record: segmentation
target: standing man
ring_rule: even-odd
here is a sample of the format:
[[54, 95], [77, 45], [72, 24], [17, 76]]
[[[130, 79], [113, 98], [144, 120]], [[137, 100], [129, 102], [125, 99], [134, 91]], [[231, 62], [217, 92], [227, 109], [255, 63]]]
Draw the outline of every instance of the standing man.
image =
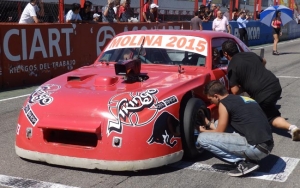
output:
[[38, 0], [30, 0], [30, 1], [25, 8], [22, 13], [21, 17], [19, 21], [20, 24], [24, 24], [39, 23], [39, 21], [37, 17], [37, 13], [40, 16], [44, 16], [44, 8], [43, 1], [40, 2], [40, 9], [37, 5]]
[[94, 13], [93, 16], [93, 22], [97, 22], [95, 23], [99, 22], [100, 15], [96, 13]]
[[194, 14], [194, 18], [191, 19], [190, 24], [190, 30], [202, 30], [202, 20], [198, 17], [199, 13], [199, 11], [195, 11]]
[[223, 15], [221, 11], [219, 11], [217, 12], [217, 16], [213, 21], [212, 27], [213, 31], [215, 31], [226, 32], [231, 33], [230, 27], [229, 24], [228, 19], [224, 16]]
[[130, 0], [121, 0], [120, 8], [119, 9], [119, 13], [118, 17], [119, 17], [121, 22], [128, 22], [128, 20], [129, 20], [134, 16], [134, 12], [132, 10], [130, 6]]
[[238, 25], [239, 29], [240, 40], [244, 42], [247, 47], [248, 45], [248, 36], [247, 32], [246, 25], [249, 21], [248, 22], [249, 16], [245, 14], [247, 13], [243, 11], [241, 12], [240, 13], [239, 18], [237, 20]]
[[93, 15], [91, 11], [92, 7], [92, 2], [88, 1], [85, 1], [84, 6], [85, 7], [81, 8], [79, 13], [82, 20], [82, 22], [89, 23], [89, 22], [93, 22]]
[[217, 10], [218, 12], [216, 4], [212, 4], [211, 6], [211, 10], [213, 18], [214, 20], [217, 16]]
[[73, 3], [72, 8], [73, 9], [69, 10], [65, 17], [66, 24], [67, 23], [81, 23], [82, 21], [81, 17], [79, 13], [80, 9], [80, 4], [77, 3]]
[[[212, 103], [218, 106], [219, 119], [217, 127], [205, 117], [205, 126], [199, 126], [200, 133], [197, 140], [197, 144], [201, 147], [213, 153], [222, 159], [230, 163], [236, 163], [237, 168], [229, 172], [229, 176], [241, 176], [249, 173], [259, 168], [258, 160], [259, 161], [269, 155], [272, 150], [274, 145], [271, 128], [264, 113], [256, 101], [248, 97], [229, 94], [228, 93], [224, 85], [219, 81], [214, 80], [207, 84], [204, 89], [204, 93], [211, 102]], [[225, 133], [226, 128], [230, 125], [235, 131], [235, 133]]]
[[114, 4], [114, 0], [108, 0], [108, 4], [102, 8], [102, 12], [103, 14], [102, 18], [102, 22], [106, 22], [113, 23], [116, 19], [116, 15], [114, 9], [113, 10]]
[[260, 106], [264, 112], [268, 119], [269, 123], [273, 125], [274, 127], [287, 130], [291, 135], [293, 141], [300, 141], [300, 129], [296, 125], [292, 125], [285, 120], [281, 115], [276, 106], [277, 100], [281, 97], [282, 89], [279, 80], [273, 73], [265, 68], [265, 60], [260, 57], [252, 52], [239, 52], [238, 48], [235, 42], [227, 40], [222, 45], [223, 54], [230, 62], [228, 68], [228, 77], [229, 81], [230, 89], [233, 94], [239, 94], [244, 91], [248, 93]]
[[152, 21], [148, 20], [149, 17], [148, 16], [150, 13], [150, 5], [152, 2], [152, 0], [146, 0], [145, 4], [143, 6], [143, 12], [141, 18], [141, 22], [150, 22]]
[[148, 20], [148, 22], [159, 22], [158, 17], [158, 10], [159, 6], [154, 3], [153, 2], [150, 6], [150, 11], [148, 15], [147, 14]]

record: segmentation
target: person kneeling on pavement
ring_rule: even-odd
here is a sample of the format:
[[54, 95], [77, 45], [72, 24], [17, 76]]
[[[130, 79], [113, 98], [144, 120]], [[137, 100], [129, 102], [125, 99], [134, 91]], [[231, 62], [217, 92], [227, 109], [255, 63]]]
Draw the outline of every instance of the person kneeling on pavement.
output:
[[[211, 102], [212, 103], [218, 106], [219, 117], [217, 126], [215, 128], [214, 123], [205, 118], [206, 125], [200, 125], [199, 128], [200, 133], [197, 140], [197, 144], [204, 149], [210, 151], [220, 158], [235, 165], [237, 167], [229, 172], [229, 176], [241, 176], [249, 173], [259, 168], [258, 162], [269, 155], [272, 150], [274, 145], [271, 127], [266, 116], [256, 101], [251, 98], [242, 96], [229, 94], [224, 85], [219, 81], [210, 81], [205, 87], [204, 93]], [[231, 126], [235, 132], [233, 133], [226, 133], [225, 130]]]

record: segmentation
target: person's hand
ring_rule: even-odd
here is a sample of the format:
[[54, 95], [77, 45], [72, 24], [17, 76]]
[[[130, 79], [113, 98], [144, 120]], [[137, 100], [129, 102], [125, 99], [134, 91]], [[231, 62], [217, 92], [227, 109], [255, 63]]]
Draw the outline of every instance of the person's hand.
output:
[[149, 23], [151, 23], [151, 21], [149, 20], [146, 21]]
[[280, 32], [280, 36], [282, 36], [282, 32]]
[[207, 129], [203, 126], [199, 126], [199, 131], [201, 132], [205, 132], [206, 130]]

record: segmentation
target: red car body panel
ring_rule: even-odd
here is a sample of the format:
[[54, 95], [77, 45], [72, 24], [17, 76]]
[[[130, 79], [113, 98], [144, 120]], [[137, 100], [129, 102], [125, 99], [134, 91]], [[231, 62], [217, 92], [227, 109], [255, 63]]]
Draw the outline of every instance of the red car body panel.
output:
[[[166, 121], [179, 122], [180, 117], [179, 110], [182, 98], [188, 91], [193, 91], [194, 97], [200, 98], [207, 103], [213, 117], [217, 118], [214, 105], [209, 105], [203, 94], [203, 87], [209, 80], [224, 79], [224, 84], [228, 84], [226, 80], [226, 68], [220, 68], [212, 70], [212, 63], [210, 58], [206, 58], [205, 67], [193, 66], [182, 66], [183, 72], [178, 71], [179, 67], [172, 65], [142, 64], [141, 72], [147, 73], [149, 79], [143, 82], [125, 83], [121, 76], [115, 75], [114, 62], [99, 62], [99, 59], [106, 50], [104, 50], [94, 64], [70, 72], [48, 81], [32, 93], [25, 102], [19, 116], [16, 138], [16, 152], [20, 157], [54, 164], [84, 168], [93, 168], [122, 171], [127, 170], [136, 170], [156, 167], [172, 163], [181, 160], [183, 153], [182, 143], [180, 135], [172, 135], [166, 132], [166, 128], [158, 128], [154, 126], [157, 121]], [[211, 39], [216, 38], [228, 38], [236, 41], [242, 51], [250, 51], [239, 39], [231, 35], [223, 33], [206, 31], [176, 31], [152, 30], [150, 31], [136, 31], [123, 33], [115, 37], [122, 37], [144, 35], [159, 35], [164, 37], [164, 35], [200, 37], [207, 41], [207, 57], [211, 57]], [[155, 137], [157, 133], [161, 135]]]

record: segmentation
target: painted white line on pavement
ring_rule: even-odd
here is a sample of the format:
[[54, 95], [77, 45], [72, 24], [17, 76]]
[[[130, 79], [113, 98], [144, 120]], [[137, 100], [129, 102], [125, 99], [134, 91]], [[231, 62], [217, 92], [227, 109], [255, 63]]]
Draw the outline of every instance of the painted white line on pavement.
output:
[[[296, 39], [291, 40], [283, 41], [277, 44], [278, 45], [287, 44], [288, 43], [292, 43], [299, 40], [298, 38]], [[262, 44], [260, 45], [264, 45], [256, 48], [251, 48], [250, 46], [250, 49], [257, 50], [257, 49], [261, 49], [266, 47], [270, 47], [274, 45], [272, 44], [268, 44], [266, 45]]]
[[279, 78], [290, 78], [299, 79], [300, 77], [292, 76], [276, 76]]
[[29, 94], [25, 94], [27, 95], [23, 95], [9, 98], [3, 99], [0, 100], [0, 102], [1, 102], [14, 99], [25, 97], [31, 95]]
[[14, 188], [29, 188], [33, 187], [40, 188], [40, 187], [47, 188], [76, 188], [78, 187], [74, 187], [60, 184], [55, 183], [51, 183], [47, 182], [39, 181], [31, 179], [27, 179], [23, 178], [8, 176], [4, 175], [0, 175], [0, 185]]
[[[267, 172], [263, 172], [257, 171], [253, 172], [246, 176], [247, 177], [266, 180], [272, 181], [285, 182], [294, 169], [297, 165], [300, 160], [296, 158], [280, 157], [276, 162], [272, 168]], [[215, 168], [211, 165], [204, 164], [197, 162], [195, 163], [182, 161], [169, 166], [182, 169], [189, 169], [199, 171], [217, 172], [220, 173], [227, 173], [231, 170], [227, 166], [227, 169], [223, 167], [223, 169], [217, 168]]]

